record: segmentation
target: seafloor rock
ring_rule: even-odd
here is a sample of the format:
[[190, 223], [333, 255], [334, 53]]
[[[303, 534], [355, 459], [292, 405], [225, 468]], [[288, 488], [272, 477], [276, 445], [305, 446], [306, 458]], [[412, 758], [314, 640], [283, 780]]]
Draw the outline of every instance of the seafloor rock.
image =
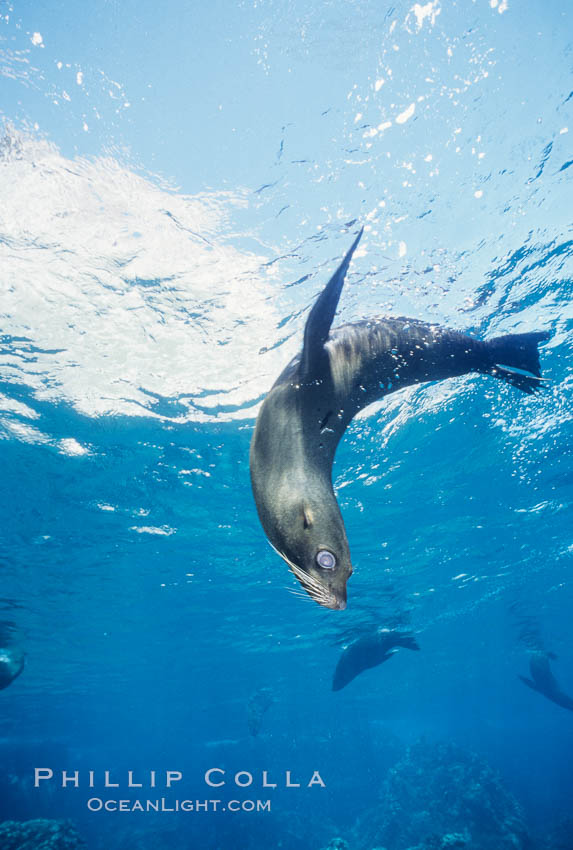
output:
[[[220, 812], [213, 818], [188, 819], [184, 816], [176, 819], [171, 827], [161, 823], [163, 816], [146, 818], [140, 826], [116, 827], [110, 821], [92, 841], [97, 850], [258, 850], [265, 848], [276, 850], [308, 850], [312, 848], [324, 848], [330, 850], [349, 850], [348, 845], [329, 843], [330, 839], [337, 834], [336, 826], [328, 817], [305, 810], [299, 811], [285, 809], [277, 812], [264, 812], [260, 816], [250, 813], [240, 813], [232, 814]], [[0, 842], [0, 850], [4, 849]]]
[[573, 847], [573, 817], [569, 816], [564, 816], [558, 823], [549, 834], [549, 839], [546, 846], [548, 850], [571, 850]]
[[131, 827], [104, 829], [96, 839], [97, 850], [187, 850], [191, 847], [200, 846], [198, 842], [194, 843], [187, 834], [188, 830], [175, 826], [170, 827], [162, 826], [159, 821], [152, 819], [150, 824], [146, 822], [146, 826]]
[[23, 822], [7, 821], [0, 823], [0, 847], [4, 850], [83, 850], [86, 846], [70, 821], [63, 821], [38, 819]]
[[264, 813], [259, 817], [249, 814], [234, 814], [228, 817], [223, 817], [215, 822], [213, 831], [206, 842], [204, 831], [202, 843], [191, 843], [189, 847], [207, 847], [214, 850], [230, 850], [235, 847], [239, 850], [261, 850], [261, 848], [277, 848], [281, 850], [309, 850], [309, 848], [324, 848], [338, 831], [334, 823], [322, 813], [308, 810], [305, 806], [298, 810], [280, 809], [280, 802], [277, 802], [278, 811]]
[[481, 759], [452, 745], [420, 742], [408, 750], [406, 754], [389, 772], [383, 785], [380, 802], [359, 818], [353, 830], [352, 850], [369, 850], [380, 845], [390, 850], [451, 850], [464, 847], [468, 850], [527, 850], [529, 840], [520, 807], [491, 768]]
[[336, 838], [332, 839], [322, 850], [349, 850], [349, 846], [347, 841], [342, 838]]

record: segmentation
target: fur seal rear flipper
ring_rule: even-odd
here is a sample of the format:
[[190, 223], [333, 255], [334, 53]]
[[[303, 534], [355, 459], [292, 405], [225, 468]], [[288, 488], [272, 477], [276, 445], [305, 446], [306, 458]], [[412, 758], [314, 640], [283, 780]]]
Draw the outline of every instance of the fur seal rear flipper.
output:
[[359, 638], [345, 648], [340, 657], [333, 675], [332, 690], [337, 691], [343, 688], [363, 671], [379, 665], [386, 661], [394, 654], [399, 646], [415, 650], [420, 649], [413, 635], [407, 632], [401, 632], [382, 628]]
[[561, 690], [549, 666], [549, 657], [555, 658], [554, 654], [549, 654], [539, 651], [533, 653], [530, 659], [530, 670], [532, 679], [519, 675], [519, 679], [530, 688], [545, 696], [549, 700], [568, 710], [573, 711], [573, 699]]
[[346, 584], [352, 570], [349, 548], [340, 510], [333, 491], [331, 473], [336, 447], [349, 423], [359, 410], [389, 393], [409, 385], [478, 372], [507, 381], [524, 392], [533, 393], [542, 386], [537, 345], [550, 336], [545, 332], [505, 335], [489, 341], [481, 341], [455, 331], [404, 318], [374, 319], [331, 328], [348, 267], [361, 236], [362, 230], [310, 311], [305, 328], [303, 350], [283, 370], [262, 404], [251, 443], [250, 458], [251, 481], [259, 518], [271, 545], [286, 562], [307, 593], [321, 605], [334, 609], [346, 608]]

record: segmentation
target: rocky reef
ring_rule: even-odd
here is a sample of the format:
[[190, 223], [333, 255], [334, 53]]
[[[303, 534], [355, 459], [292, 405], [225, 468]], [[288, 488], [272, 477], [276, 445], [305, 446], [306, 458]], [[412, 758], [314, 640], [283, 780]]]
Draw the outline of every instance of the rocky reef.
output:
[[[351, 793], [339, 808], [309, 810], [306, 804], [283, 809], [283, 800], [291, 805], [291, 798], [278, 799], [276, 807], [258, 817], [248, 813], [231, 814], [223, 811], [211, 820], [182, 817], [167, 821], [150, 817], [143, 822], [132, 820], [121, 823], [102, 821], [90, 839], [93, 850], [190, 850], [197, 847], [208, 847], [217, 850], [239, 847], [243, 850], [277, 847], [284, 850], [453, 850], [572, 850], [573, 821], [567, 817], [535, 844], [531, 841], [520, 807], [494, 770], [481, 758], [449, 743], [429, 743], [422, 741], [401, 752], [393, 766], [388, 769], [376, 799], [374, 788], [371, 798], [375, 803], [365, 808], [362, 793]], [[86, 845], [70, 821], [38, 820], [0, 822], [0, 850], [85, 850]], [[353, 813], [360, 813], [352, 824]]]
[[549, 850], [571, 850], [573, 847], [573, 817], [569, 816], [563, 816], [550, 832], [548, 841], [545, 847]]
[[[280, 850], [308, 850], [314, 846], [321, 847], [329, 844], [329, 850], [339, 846], [330, 844], [328, 840], [338, 832], [334, 823], [322, 814], [304, 808], [298, 809], [282, 809], [277, 805], [277, 811], [266, 813], [255, 822], [252, 816], [244, 816], [238, 815], [219, 821], [211, 841], [207, 842], [207, 846], [223, 850], [238, 848], [242, 850], [261, 850], [261, 848], [280, 848]], [[198, 841], [193, 847], [200, 846]]]
[[86, 846], [70, 821], [64, 821], [38, 819], [21, 822], [13, 821], [6, 821], [0, 824], [0, 847], [4, 850], [83, 850]]
[[[338, 833], [335, 824], [323, 815], [318, 816], [309, 810], [280, 809], [276, 812], [264, 812], [259, 817], [248, 814], [232, 814], [221, 812], [209, 819], [199, 819], [177, 818], [169, 824], [160, 818], [147, 817], [138, 826], [132, 821], [130, 825], [116, 824], [112, 821], [101, 825], [99, 833], [91, 838], [90, 848], [94, 850], [197, 850], [202, 847], [211, 850], [265, 850], [269, 848], [281, 850], [309, 850], [322, 847], [328, 850], [350, 850], [345, 842], [328, 841]], [[5, 849], [0, 841], [0, 850]]]
[[482, 759], [451, 744], [431, 744], [420, 742], [407, 750], [406, 754], [389, 772], [381, 790], [380, 802], [360, 816], [353, 829], [349, 844], [353, 850], [448, 850], [456, 848], [471, 850], [528, 850], [531, 845], [520, 807], [493, 770]]
[[183, 830], [175, 825], [169, 826], [163, 825], [158, 821], [152, 819], [150, 824], [147, 820], [140, 826], [123, 827], [119, 828], [108, 825], [102, 829], [92, 842], [94, 847], [98, 850], [148, 850], [188, 850], [193, 846], [198, 846], [199, 842], [186, 834], [187, 830]]

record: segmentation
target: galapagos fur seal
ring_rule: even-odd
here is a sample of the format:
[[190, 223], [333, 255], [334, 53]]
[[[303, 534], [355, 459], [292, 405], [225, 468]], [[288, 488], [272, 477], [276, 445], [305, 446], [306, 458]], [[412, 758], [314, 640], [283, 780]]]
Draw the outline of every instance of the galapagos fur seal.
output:
[[0, 647], [0, 690], [7, 687], [20, 675], [24, 668], [25, 662], [25, 655], [20, 649], [9, 647]]
[[333, 676], [332, 687], [333, 691], [341, 690], [357, 676], [364, 671], [379, 665], [386, 661], [398, 651], [398, 647], [403, 647], [418, 651], [420, 648], [412, 634], [408, 632], [402, 632], [385, 628], [380, 628], [375, 631], [362, 636], [345, 647], [339, 659]]
[[352, 572], [350, 553], [342, 517], [332, 486], [332, 466], [336, 448], [350, 421], [362, 408], [405, 386], [478, 372], [499, 378], [530, 394], [542, 386], [537, 345], [550, 337], [547, 332], [512, 334], [484, 341], [447, 329], [406, 318], [382, 318], [348, 324], [331, 329], [348, 266], [362, 234], [361, 230], [342, 262], [313, 305], [306, 322], [302, 352], [289, 363], [272, 386], [259, 411], [250, 449], [251, 483], [259, 517], [270, 544], [285, 561], [310, 597], [323, 606], [338, 610], [346, 608], [346, 583]]
[[568, 710], [573, 711], [573, 699], [560, 689], [559, 685], [550, 668], [549, 658], [557, 658], [553, 653], [546, 653], [542, 651], [534, 651], [530, 658], [530, 670], [532, 679], [519, 675], [520, 680], [526, 685], [532, 689], [543, 695], [549, 700]]
[[252, 694], [248, 702], [247, 709], [247, 714], [248, 726], [251, 736], [256, 737], [260, 732], [262, 725], [264, 716], [275, 700], [271, 689], [267, 687], [263, 687]]

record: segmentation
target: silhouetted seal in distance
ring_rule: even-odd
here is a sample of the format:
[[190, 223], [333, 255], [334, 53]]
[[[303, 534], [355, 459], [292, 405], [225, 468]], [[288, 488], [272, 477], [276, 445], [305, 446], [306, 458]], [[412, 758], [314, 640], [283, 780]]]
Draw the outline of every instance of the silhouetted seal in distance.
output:
[[532, 689], [543, 695], [549, 700], [566, 709], [573, 711], [573, 699], [561, 690], [550, 668], [549, 662], [549, 658], [557, 658], [553, 653], [546, 653], [542, 651], [535, 651], [530, 658], [530, 670], [532, 679], [518, 675], [522, 682]]
[[385, 628], [381, 628], [362, 636], [354, 641], [343, 650], [336, 667], [333, 678], [332, 690], [337, 691], [343, 688], [363, 671], [379, 665], [386, 661], [402, 647], [416, 650], [420, 649], [413, 635], [407, 632], [402, 632]]
[[263, 687], [252, 694], [248, 702], [247, 711], [248, 726], [250, 734], [255, 737], [259, 734], [262, 724], [264, 716], [275, 700], [271, 689], [267, 687]]
[[[251, 443], [250, 456], [251, 481], [259, 518], [270, 542], [314, 601], [331, 609], [345, 609], [347, 596], [346, 583], [353, 570], [342, 516], [332, 488], [331, 471], [336, 448], [350, 421], [361, 409], [388, 394], [409, 385], [477, 372], [503, 379], [524, 392], [531, 393], [542, 385], [537, 344], [550, 336], [545, 332], [512, 334], [485, 341], [419, 321], [403, 318], [380, 318], [331, 328], [347, 269], [362, 234], [362, 230], [310, 311], [305, 327], [303, 350], [283, 370], [262, 404]], [[532, 374], [514, 372], [514, 367]]]
[[17, 648], [9, 647], [0, 647], [0, 690], [9, 686], [21, 673], [25, 664], [25, 656], [23, 652]]

